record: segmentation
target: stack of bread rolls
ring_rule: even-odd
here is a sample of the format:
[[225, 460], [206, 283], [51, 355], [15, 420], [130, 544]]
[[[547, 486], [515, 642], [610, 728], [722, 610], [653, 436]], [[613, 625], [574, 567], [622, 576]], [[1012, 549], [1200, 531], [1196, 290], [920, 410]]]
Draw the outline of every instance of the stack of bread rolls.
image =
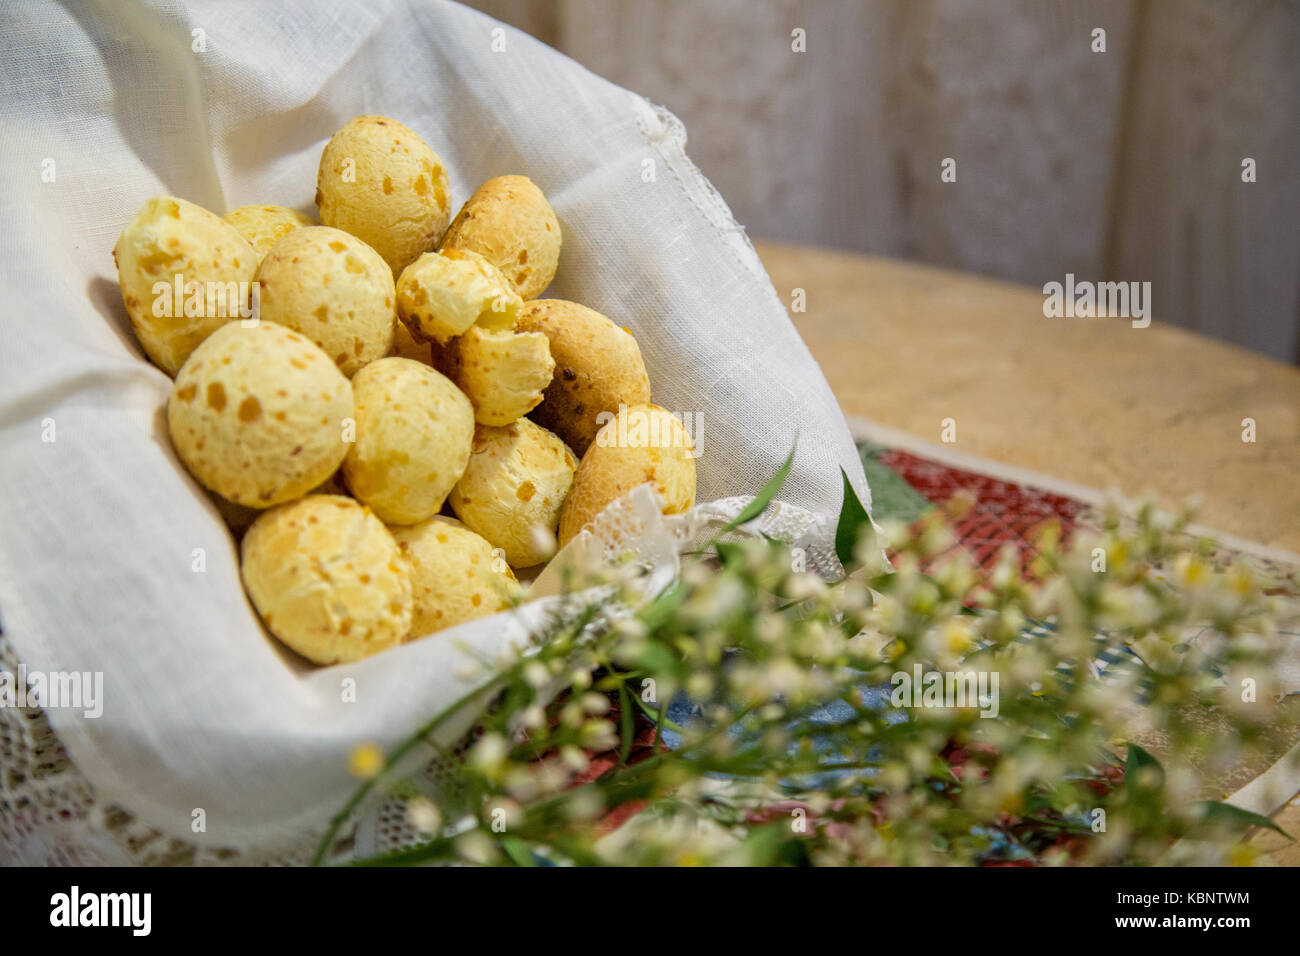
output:
[[[391, 118], [359, 115], [336, 132], [322, 151], [315, 197], [320, 223], [300, 211], [273, 205], [242, 206], [221, 217], [182, 199], [150, 198], [123, 231], [114, 251], [125, 307], [147, 357], [174, 379], [166, 413], [172, 444], [189, 473], [209, 492], [240, 543], [242, 579], [251, 602], [272, 635], [313, 663], [349, 662], [510, 606], [527, 594], [514, 573], [542, 565], [614, 500], [649, 481], [669, 514], [689, 509], [695, 494], [694, 449], [680, 419], [652, 404], [650, 383], [637, 342], [626, 328], [580, 303], [540, 298], [560, 268], [561, 224], [543, 192], [524, 175], [506, 175], [485, 181], [452, 218], [449, 179], [441, 158], [413, 130]], [[655, 440], [627, 440], [629, 418]]]

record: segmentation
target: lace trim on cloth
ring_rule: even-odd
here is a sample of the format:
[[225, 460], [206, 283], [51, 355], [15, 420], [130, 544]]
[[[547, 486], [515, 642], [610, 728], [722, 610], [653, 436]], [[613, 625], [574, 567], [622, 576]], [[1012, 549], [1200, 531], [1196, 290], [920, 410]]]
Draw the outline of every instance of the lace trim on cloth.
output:
[[[0, 707], [0, 866], [68, 866], [286, 864], [307, 862], [315, 845], [298, 839], [293, 845], [261, 851], [237, 852], [200, 847], [170, 838], [150, 828], [119, 807], [99, 801], [92, 785], [70, 760], [42, 709], [35, 707]], [[8, 636], [0, 633], [0, 671], [17, 674], [20, 662]]]

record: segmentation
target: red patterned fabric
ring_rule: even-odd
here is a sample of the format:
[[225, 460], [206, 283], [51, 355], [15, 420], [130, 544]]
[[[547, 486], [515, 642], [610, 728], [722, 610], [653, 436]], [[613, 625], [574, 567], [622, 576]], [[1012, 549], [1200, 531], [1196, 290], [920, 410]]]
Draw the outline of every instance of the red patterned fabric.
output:
[[976, 502], [968, 513], [953, 525], [959, 540], [948, 553], [958, 548], [967, 552], [978, 565], [985, 568], [993, 563], [1004, 544], [1011, 543], [1020, 551], [1022, 569], [1026, 569], [1034, 554], [1033, 541], [1038, 530], [1053, 519], [1059, 523], [1064, 540], [1074, 528], [1078, 515], [1087, 507], [1084, 503], [1059, 495], [953, 467], [897, 449], [890, 449], [880, 455], [879, 461], [901, 476], [914, 490], [936, 506], [941, 506], [961, 490], [972, 494]]

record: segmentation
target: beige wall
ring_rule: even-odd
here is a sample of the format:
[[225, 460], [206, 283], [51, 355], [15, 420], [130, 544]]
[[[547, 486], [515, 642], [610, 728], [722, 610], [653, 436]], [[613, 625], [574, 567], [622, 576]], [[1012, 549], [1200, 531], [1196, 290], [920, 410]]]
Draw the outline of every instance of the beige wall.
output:
[[[475, 0], [470, 4], [534, 34], [606, 77], [672, 109], [688, 127], [690, 152], [753, 236], [916, 259], [1041, 286], [1072, 271], [1078, 278], [1151, 282], [1155, 316], [1292, 362], [1300, 357], [1300, 1], [1284, 0]], [[957, 160], [957, 183], [940, 182], [940, 163], [949, 156]], [[1257, 183], [1241, 182], [1243, 157], [1257, 161]], [[791, 52], [791, 30], [806, 30], [807, 53]], [[1106, 53], [1092, 52], [1092, 30], [1106, 29]]]

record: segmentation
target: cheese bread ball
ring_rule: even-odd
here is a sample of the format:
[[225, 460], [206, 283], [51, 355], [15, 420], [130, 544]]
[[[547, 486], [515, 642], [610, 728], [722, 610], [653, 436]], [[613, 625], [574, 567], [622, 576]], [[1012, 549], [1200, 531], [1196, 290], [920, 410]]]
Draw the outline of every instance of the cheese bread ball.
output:
[[237, 322], [221, 327], [196, 349], [178, 373], [168, 402], [167, 417], [172, 442], [183, 463], [201, 484], [234, 503], [263, 509], [301, 496], [328, 479], [344, 460], [348, 447], [343, 431], [354, 415], [353, 391], [348, 381], [314, 343], [288, 328], [264, 321], [250, 329]]
[[408, 632], [414, 614], [409, 568], [389, 530], [368, 510], [346, 496], [311, 495], [263, 513], [245, 535], [241, 546], [243, 580], [251, 601], [270, 632], [290, 648], [315, 663], [324, 665], [355, 661], [399, 644]]
[[609, 420], [602, 428], [581, 460], [559, 520], [559, 545], [564, 546], [609, 504], [644, 483], [652, 483], [663, 500], [663, 514], [677, 514], [687, 511], [695, 501], [696, 472], [690, 439], [680, 421], [661, 407], [646, 404], [629, 407], [625, 416]]
[[307, 215], [286, 207], [274, 205], [245, 205], [230, 211], [222, 218], [239, 232], [255, 251], [260, 262], [275, 243], [295, 229], [314, 225], [313, 220]]
[[469, 400], [452, 382], [436, 370], [409, 359], [390, 357], [375, 361], [357, 373], [352, 383], [356, 399], [356, 441], [348, 450], [343, 466], [345, 479], [352, 493], [388, 524], [414, 524], [437, 513], [467, 466], [474, 432], [473, 410]]
[[497, 332], [474, 326], [443, 349], [435, 348], [436, 363], [466, 395], [474, 406], [476, 423], [503, 427], [521, 418], [541, 403], [555, 368], [546, 336], [540, 333]]
[[413, 592], [414, 612], [409, 637], [419, 637], [471, 620], [493, 614], [509, 605], [519, 589], [516, 580], [505, 560], [498, 560], [491, 545], [456, 519], [438, 515], [416, 525], [395, 527], [390, 529], [409, 565]]
[[449, 497], [452, 508], [465, 525], [504, 551], [507, 562], [514, 568], [528, 568], [550, 558], [560, 510], [572, 482], [577, 459], [558, 437], [525, 418], [504, 427], [477, 426], [468, 467]]
[[[149, 199], [120, 235], [113, 251], [123, 300], [136, 335], [152, 362], [173, 377], [192, 351], [213, 332], [231, 320], [247, 315], [249, 291], [257, 264], [257, 254], [234, 227], [211, 212], [184, 200], [166, 196]], [[181, 280], [182, 295], [176, 295], [176, 281]]]
[[423, 255], [403, 271], [397, 283], [397, 310], [402, 322], [426, 340], [444, 344], [476, 324], [483, 327], [504, 330], [513, 329], [523, 301], [498, 269], [478, 254], [455, 249]]
[[561, 246], [561, 229], [556, 215], [540, 189], [527, 176], [509, 175], [489, 180], [481, 185], [460, 210], [443, 237], [440, 248], [472, 251], [480, 254], [500, 270], [524, 300], [534, 299], [548, 287], [556, 274]]
[[543, 401], [533, 414], [534, 419], [560, 436], [578, 454], [583, 456], [600, 426], [598, 416], [603, 412], [616, 412], [620, 406], [650, 403], [651, 395], [650, 383], [638, 345], [631, 334], [598, 312], [573, 302], [548, 298], [524, 304], [516, 329], [545, 333], [557, 368]]
[[326, 145], [319, 165], [316, 198], [322, 223], [347, 231], [377, 250], [396, 276], [420, 255], [435, 248], [447, 226], [450, 213], [450, 192], [446, 170], [438, 155], [411, 129], [393, 119], [380, 116], [357, 116], [338, 130]]
[[394, 344], [396, 320], [394, 283], [389, 269], [376, 251], [349, 233], [325, 226], [309, 226], [292, 231], [273, 246], [256, 272], [260, 288], [261, 318], [299, 331], [321, 347], [345, 375], [350, 377], [369, 362], [387, 355]]

